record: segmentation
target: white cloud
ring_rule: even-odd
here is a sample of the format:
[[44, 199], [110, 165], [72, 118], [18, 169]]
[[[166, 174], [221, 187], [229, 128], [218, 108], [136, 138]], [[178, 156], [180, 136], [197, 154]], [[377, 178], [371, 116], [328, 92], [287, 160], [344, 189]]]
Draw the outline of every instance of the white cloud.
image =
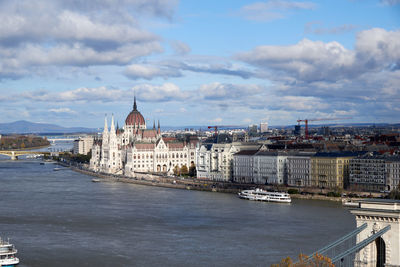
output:
[[31, 73], [31, 68], [53, 66], [63, 66], [67, 65], [78, 66], [107, 65], [125, 65], [131, 63], [136, 58], [162, 52], [163, 50], [158, 36], [140, 28], [137, 18], [145, 14], [153, 16], [170, 18], [176, 6], [177, 1], [151, 0], [113, 0], [75, 1], [41, 0], [35, 1], [22, 0], [18, 1], [0, 1], [0, 16], [2, 20], [0, 27], [0, 78], [17, 78]]
[[278, 104], [282, 109], [287, 110], [307, 111], [318, 110], [324, 110], [328, 109], [330, 105], [326, 103], [324, 103], [324, 100], [320, 98], [313, 97], [297, 96], [282, 96]]
[[340, 44], [336, 42], [325, 43], [320, 41], [313, 41], [304, 39], [297, 44], [289, 46], [260, 46], [255, 48], [251, 51], [237, 55], [237, 59], [241, 60], [261, 68], [268, 68], [273, 71], [282, 72], [301, 80], [308, 81], [329, 80], [336, 79], [340, 76], [349, 76], [355, 72], [352, 68], [355, 61], [355, 57], [354, 52], [346, 49]]
[[136, 64], [132, 64], [128, 66], [127, 65], [125, 72], [124, 72], [126, 76], [132, 79], [145, 79], [150, 80], [156, 77], [170, 78], [171, 77], [178, 77], [182, 76], [182, 75], [179, 70], [171, 68], [159, 67], [152, 65]]
[[227, 99], [241, 100], [245, 98], [262, 92], [262, 87], [258, 85], [250, 84], [241, 85], [235, 84], [224, 84], [217, 82], [213, 82], [215, 83], [201, 85], [198, 90], [198, 94], [204, 99], [209, 100], [229, 100]]
[[320, 26], [324, 23], [317, 21], [306, 23], [304, 31], [307, 34], [314, 34], [318, 35], [331, 34], [340, 34], [353, 31], [358, 27], [356, 25], [348, 24], [341, 25], [333, 27], [327, 28], [329, 27], [324, 27]]
[[287, 15], [290, 10], [302, 10], [300, 9], [307, 10], [313, 9], [317, 6], [311, 2], [298, 2], [294, 1], [274, 0], [269, 0], [271, 1], [259, 2], [253, 3], [242, 7], [238, 13], [249, 20], [260, 21], [269, 21], [283, 18]]
[[39, 91], [25, 92], [20, 95], [21, 98], [35, 101], [44, 102], [52, 101], [59, 102], [77, 102], [75, 101], [92, 102], [96, 101], [105, 102], [110, 102], [119, 100], [124, 99], [126, 92], [122, 90], [116, 89], [110, 89], [105, 87], [91, 88], [86, 88], [82, 87], [84, 88], [79, 88], [56, 93], [52, 93], [44, 90]]
[[135, 92], [137, 96], [141, 101], [150, 102], [158, 102], [173, 101], [177, 101], [186, 99], [190, 97], [189, 93], [181, 90], [178, 86], [172, 83], [165, 83], [161, 85], [143, 84], [134, 86], [131, 90]]
[[181, 77], [185, 71], [189, 72], [213, 74], [216, 75], [233, 76], [240, 77], [244, 79], [247, 79], [254, 75], [251, 70], [243, 68], [243, 67], [229, 63], [215, 63], [211, 62], [207, 63], [189, 63], [182, 61], [172, 60], [163, 61], [141, 64], [132, 64], [126, 67], [124, 73], [127, 77], [135, 80], [138, 79], [143, 79], [150, 80], [160, 77], [166, 79], [173, 77]]
[[51, 108], [53, 109], [49, 109], [49, 112], [57, 113], [58, 115], [58, 113], [71, 114], [77, 114], [77, 112], [72, 110], [69, 108]]
[[191, 50], [190, 46], [187, 44], [181, 41], [172, 41], [170, 44], [175, 53], [175, 54], [180, 55], [184, 55], [188, 54]]

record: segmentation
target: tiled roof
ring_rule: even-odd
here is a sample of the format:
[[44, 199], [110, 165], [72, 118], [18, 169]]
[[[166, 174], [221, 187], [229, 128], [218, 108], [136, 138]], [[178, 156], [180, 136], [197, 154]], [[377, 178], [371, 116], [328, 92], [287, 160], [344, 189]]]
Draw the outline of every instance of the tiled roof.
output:
[[142, 135], [144, 139], [145, 138], [155, 138], [157, 135], [157, 131], [155, 130], [144, 130]]
[[180, 142], [178, 143], [167, 143], [167, 145], [170, 149], [173, 148], [180, 148], [180, 149], [184, 148], [184, 144]]
[[137, 148], [135, 149], [142, 150], [146, 150], [153, 149], [155, 148], [155, 144], [153, 143], [141, 143], [133, 145]]

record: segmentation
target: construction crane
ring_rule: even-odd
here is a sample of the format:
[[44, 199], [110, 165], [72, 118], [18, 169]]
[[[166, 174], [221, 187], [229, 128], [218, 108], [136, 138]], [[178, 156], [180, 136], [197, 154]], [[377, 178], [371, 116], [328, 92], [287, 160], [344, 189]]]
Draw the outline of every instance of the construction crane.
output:
[[337, 120], [342, 120], [351, 119], [351, 117], [348, 117], [344, 118], [323, 118], [307, 119], [301, 119], [297, 120], [299, 126], [301, 121], [305, 123], [305, 138], [307, 139], [309, 138], [308, 127], [308, 122], [313, 121], [320, 121]]

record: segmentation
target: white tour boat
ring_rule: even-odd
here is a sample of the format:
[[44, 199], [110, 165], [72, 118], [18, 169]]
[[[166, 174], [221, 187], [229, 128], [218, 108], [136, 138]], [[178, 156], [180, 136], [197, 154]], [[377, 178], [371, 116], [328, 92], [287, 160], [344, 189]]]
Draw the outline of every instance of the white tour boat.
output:
[[9, 241], [5, 241], [0, 238], [0, 266], [3, 267], [14, 267], [18, 265], [19, 264], [19, 260], [16, 256], [17, 251], [14, 246], [13, 244], [9, 243]]
[[276, 202], [287, 203], [291, 203], [291, 199], [289, 194], [284, 192], [271, 192], [267, 191], [257, 188], [258, 189], [250, 190], [244, 190], [239, 193], [238, 192], [239, 197], [243, 199], [259, 201]]

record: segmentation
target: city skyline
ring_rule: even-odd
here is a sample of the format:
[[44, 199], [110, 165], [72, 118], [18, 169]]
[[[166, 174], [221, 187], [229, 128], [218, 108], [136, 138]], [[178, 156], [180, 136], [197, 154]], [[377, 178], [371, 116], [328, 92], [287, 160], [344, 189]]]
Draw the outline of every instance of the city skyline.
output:
[[68, 127], [75, 126], [99, 128], [103, 125], [105, 113], [114, 115], [121, 126], [132, 109], [134, 93], [138, 101], [138, 108], [151, 125], [154, 119], [168, 126], [220, 124], [246, 125], [266, 121], [271, 125], [294, 125], [297, 119], [347, 117], [346, 123], [359, 122], [398, 122], [396, 114], [400, 111], [400, 0], [366, 1], [242, 1], [191, 1], [127, 0], [78, 2], [80, 1], [1, 1], [0, 12], [3, 22], [0, 28], [0, 99], [3, 122], [22, 120], [53, 123]]

